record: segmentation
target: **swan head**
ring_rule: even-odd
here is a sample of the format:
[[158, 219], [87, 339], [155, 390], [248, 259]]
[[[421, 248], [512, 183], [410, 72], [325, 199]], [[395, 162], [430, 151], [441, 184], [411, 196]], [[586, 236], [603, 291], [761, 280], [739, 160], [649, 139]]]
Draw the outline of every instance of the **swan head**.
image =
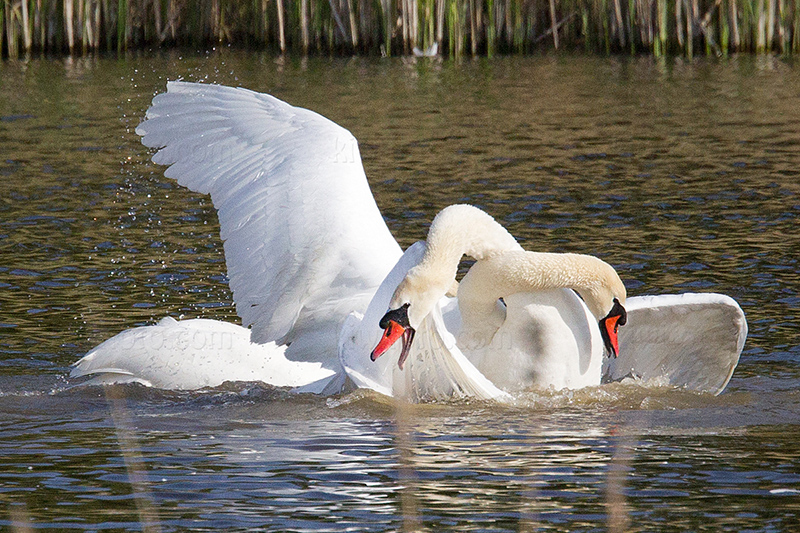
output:
[[379, 327], [385, 331], [378, 344], [371, 353], [370, 357], [373, 362], [389, 349], [398, 339], [402, 338], [402, 344], [401, 353], [398, 362], [399, 369], [402, 369], [405, 361], [407, 359], [416, 330], [410, 326], [408, 315], [408, 311], [410, 304], [407, 303], [396, 309], [390, 310], [380, 319]]
[[402, 347], [398, 365], [402, 369], [411, 347], [415, 333], [424, 320], [434, 308], [438, 301], [452, 288], [455, 277], [455, 272], [450, 276], [438, 274], [432, 275], [431, 270], [428, 265], [422, 264], [411, 269], [396, 289], [389, 305], [389, 309], [379, 322], [379, 327], [385, 331], [376, 347], [369, 356], [373, 362], [384, 353], [398, 340], [402, 338]]
[[627, 313], [623, 305], [626, 299], [626, 290], [623, 283], [614, 269], [604, 262], [600, 262], [604, 268], [600, 268], [599, 283], [587, 288], [577, 290], [594, 316], [599, 319], [599, 327], [603, 341], [609, 357], [616, 358], [619, 353], [618, 331], [619, 327], [625, 325], [627, 321]]
[[607, 351], [610, 357], [616, 358], [619, 353], [618, 330], [619, 326], [625, 325], [627, 321], [627, 312], [618, 299], [614, 298], [612, 308], [606, 316], [599, 321], [600, 332]]

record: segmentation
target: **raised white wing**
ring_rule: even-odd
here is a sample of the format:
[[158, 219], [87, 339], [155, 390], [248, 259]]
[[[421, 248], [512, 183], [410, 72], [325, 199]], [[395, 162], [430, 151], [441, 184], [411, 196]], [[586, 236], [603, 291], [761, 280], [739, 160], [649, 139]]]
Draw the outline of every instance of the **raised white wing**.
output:
[[229, 277], [237, 310], [245, 327], [252, 326], [252, 342], [290, 344], [285, 356], [293, 359], [338, 364], [337, 348], [339, 328], [350, 311], [364, 311], [373, 293], [402, 253], [385, 225], [367, 183], [355, 138], [350, 132], [314, 112], [292, 106], [273, 97], [244, 89], [194, 83], [168, 82], [166, 92], [155, 97], [143, 123], [136, 129], [146, 147], [159, 148], [152, 161], [169, 166], [164, 175], [197, 192], [209, 194], [218, 212]]
[[619, 358], [606, 360], [605, 380], [618, 380], [630, 375], [647, 380], [660, 380], [667, 384], [718, 395], [725, 388], [737, 364], [747, 336], [747, 325], [744, 314], [738, 304], [728, 296], [710, 293], [705, 294], [685, 293], [687, 294], [634, 297], [628, 299], [625, 306], [628, 314], [627, 324], [619, 329]]

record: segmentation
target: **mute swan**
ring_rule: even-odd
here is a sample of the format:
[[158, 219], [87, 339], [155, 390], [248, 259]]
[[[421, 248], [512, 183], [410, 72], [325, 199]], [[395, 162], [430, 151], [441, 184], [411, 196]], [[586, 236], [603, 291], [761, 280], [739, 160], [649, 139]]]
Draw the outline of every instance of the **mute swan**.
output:
[[[600, 384], [603, 346], [615, 357], [618, 352], [617, 327], [625, 323], [625, 287], [614, 269], [598, 258], [586, 255], [525, 252], [503, 227], [482, 211], [471, 206], [455, 205], [444, 209], [435, 218], [427, 236], [425, 252], [419, 264], [410, 269], [394, 291], [388, 311], [378, 323], [385, 333], [371, 354], [373, 362], [399, 339], [403, 338], [398, 363], [401, 370], [411, 348], [416, 330], [451, 286], [463, 254], [477, 259], [458, 287], [457, 303], [461, 324], [447, 329], [456, 334], [458, 346], [469, 360], [496, 385], [505, 390], [518, 390], [532, 387], [573, 388]], [[554, 289], [574, 289], [585, 302], [585, 306], [569, 291], [558, 292]], [[599, 323], [599, 328], [587, 319], [586, 307]], [[502, 297], [506, 305], [497, 305]]]
[[[373, 363], [369, 356], [383, 334], [378, 324], [408, 273], [424, 263], [427, 248], [436, 245], [435, 233], [448, 224], [433, 223], [427, 245], [419, 242], [403, 253], [387, 229], [369, 189], [353, 135], [345, 129], [311, 111], [291, 106], [271, 96], [237, 88], [169, 81], [166, 92], [155, 97], [144, 122], [136, 129], [146, 146], [158, 149], [152, 161], [169, 166], [164, 175], [197, 192], [209, 194], [218, 211], [231, 289], [243, 326], [202, 319], [178, 321], [167, 318], [155, 325], [126, 330], [98, 346], [77, 362], [70, 376], [92, 376], [90, 383], [133, 381], [161, 388], [188, 389], [215, 386], [230, 380], [262, 381], [302, 392], [330, 393], [342, 390], [346, 379], [386, 394], [405, 394], [414, 399], [434, 399], [456, 395], [502, 399], [524, 383], [562, 385], [524, 351], [505, 350], [512, 358], [501, 362], [491, 352], [509, 334], [531, 335], [523, 326], [547, 320], [562, 335], [575, 337], [573, 320], [584, 325], [576, 371], [565, 369], [561, 374], [587, 373], [596, 384], [597, 349], [605, 343], [617, 350], [613, 336], [601, 340], [597, 319], [606, 315], [622, 324], [625, 315], [604, 297], [593, 315], [582, 301], [569, 289], [521, 292], [503, 296], [505, 307], [482, 312], [493, 324], [506, 317], [491, 339], [460, 324], [473, 320], [468, 311], [462, 316], [457, 298], [444, 297], [454, 278], [430, 288], [408, 310], [415, 323], [415, 336], [405, 356], [405, 370], [398, 369], [400, 345]], [[613, 295], [628, 309], [628, 326], [619, 330], [619, 358], [601, 361], [607, 379], [636, 375], [719, 394], [731, 376], [746, 337], [745, 317], [734, 300], [720, 295], [689, 295], [624, 299], [624, 292]], [[468, 299], [471, 284], [480, 285], [480, 270], [492, 269], [492, 257], [526, 253], [502, 227], [484, 214], [491, 236], [478, 246], [462, 233], [461, 251], [480, 259], [459, 290]], [[473, 362], [464, 355], [452, 333], [464, 331], [461, 341]], [[496, 366], [506, 365], [509, 376], [497, 375]], [[425, 306], [431, 310], [421, 318], [414, 315]], [[702, 320], [695, 320], [695, 310], [700, 308]], [[498, 380], [500, 387], [477, 368]]]

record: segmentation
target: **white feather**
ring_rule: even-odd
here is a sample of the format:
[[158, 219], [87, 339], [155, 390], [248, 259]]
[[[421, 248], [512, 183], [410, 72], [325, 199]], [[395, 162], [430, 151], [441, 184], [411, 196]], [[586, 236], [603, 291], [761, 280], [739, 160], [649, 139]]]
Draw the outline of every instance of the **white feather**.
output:
[[357, 386], [372, 389], [389, 396], [397, 396], [412, 401], [428, 401], [458, 398], [470, 398], [504, 400], [510, 399], [509, 395], [497, 387], [477, 370], [456, 345], [455, 339], [445, 326], [441, 312], [442, 306], [447, 304], [449, 298], [443, 298], [418, 328], [403, 370], [397, 366], [400, 348], [399, 343], [374, 362], [367, 356], [381, 337], [382, 331], [378, 326], [379, 319], [386, 311], [395, 289], [408, 271], [419, 263], [425, 253], [425, 243], [419, 242], [411, 246], [401, 258], [379, 288], [364, 315], [355, 313], [349, 317], [343, 329], [340, 344], [340, 355], [344, 369]]
[[157, 96], [137, 132], [146, 146], [159, 149], [152, 160], [169, 167], [164, 174], [194, 191], [210, 195], [218, 211], [229, 276], [237, 311], [246, 327], [252, 326], [251, 340], [258, 343], [292, 344], [285, 355], [294, 360], [317, 361], [336, 369], [338, 334], [343, 320], [351, 311], [364, 311], [374, 291], [399, 257], [401, 251], [387, 228], [370, 193], [355, 139], [350, 132], [316, 113], [287, 104], [271, 96], [244, 89], [194, 83], [170, 82], [166, 93]]
[[634, 297], [626, 301], [627, 324], [619, 329], [620, 354], [618, 358], [605, 360], [605, 380], [619, 380], [629, 375], [646, 380], [659, 380], [671, 385], [718, 395], [727, 385], [737, 364], [747, 336], [748, 329], [743, 311], [733, 299], [725, 295], [709, 293], [705, 294], [685, 293], [686, 294]]
[[288, 361], [284, 356], [284, 349], [272, 343], [258, 345], [249, 341], [250, 330], [237, 325], [214, 320], [200, 319], [179, 321], [167, 316], [155, 325], [129, 329], [104, 342], [92, 350], [77, 363], [71, 372], [73, 376], [95, 376], [91, 384], [133, 382], [164, 389], [189, 390], [218, 386], [227, 381], [258, 381], [284, 387], [304, 387], [304, 391], [321, 392], [337, 377], [337, 373], [318, 363]]

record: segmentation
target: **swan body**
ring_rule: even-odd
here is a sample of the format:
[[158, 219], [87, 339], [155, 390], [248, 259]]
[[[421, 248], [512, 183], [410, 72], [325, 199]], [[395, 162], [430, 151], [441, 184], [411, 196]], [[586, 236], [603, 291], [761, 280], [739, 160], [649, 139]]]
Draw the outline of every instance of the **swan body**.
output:
[[533, 389], [575, 389], [600, 384], [604, 354], [603, 343], [594, 317], [573, 291], [552, 289], [538, 292], [521, 292], [505, 297], [506, 315], [502, 325], [492, 334], [488, 344], [478, 345], [472, 344], [462, 336], [460, 340], [470, 360], [481, 373], [497, 386], [506, 391], [515, 392]]
[[[210, 194], [219, 216], [230, 284], [242, 326], [204, 319], [177, 321], [168, 317], [155, 325], [126, 330], [91, 350], [72, 370], [72, 377], [90, 376], [90, 383], [133, 382], [169, 389], [215, 387], [226, 381], [260, 381], [299, 392], [334, 393], [349, 383], [414, 400], [468, 397], [506, 401], [512, 392], [533, 387], [576, 388], [633, 375], [645, 379], [665, 379], [674, 385], [717, 393], [725, 387], [738, 360], [747, 331], [743, 313], [732, 299], [716, 294], [626, 298], [623, 284], [610, 266], [595, 258], [578, 260], [598, 267], [584, 273], [561, 254], [526, 253], [509, 233], [485, 213], [471, 206], [451, 206], [435, 217], [426, 240], [402, 252], [386, 227], [369, 189], [354, 137], [345, 129], [315, 113], [249, 90], [194, 83], [168, 82], [167, 92], [157, 96], [137, 132], [146, 146], [158, 149], [152, 161], [169, 166], [164, 175], [197, 192]], [[403, 345], [389, 343], [383, 326], [396, 318], [406, 323]], [[453, 290], [459, 262], [464, 254], [477, 259], [457, 290]], [[627, 305], [629, 325], [620, 329], [618, 359], [603, 358], [604, 345], [617, 352], [617, 328], [624, 320]]]
[[408, 249], [377, 290], [373, 299], [364, 313], [353, 312], [345, 323], [340, 340], [340, 357], [346, 373], [356, 386], [377, 391], [388, 396], [398, 396], [417, 401], [437, 400], [448, 398], [471, 398], [499, 400], [511, 399], [510, 395], [495, 385], [478, 371], [457, 346], [456, 340], [444, 324], [443, 310], [457, 313], [457, 308], [449, 305], [454, 299], [443, 296], [434, 304], [430, 313], [417, 324], [417, 333], [402, 370], [397, 363], [400, 353], [400, 345], [391, 346], [384, 356], [372, 362], [368, 356], [369, 352], [377, 343], [382, 333], [377, 324], [380, 318], [386, 311], [397, 287], [410, 271], [421, 263], [426, 251], [426, 244], [418, 241]]

